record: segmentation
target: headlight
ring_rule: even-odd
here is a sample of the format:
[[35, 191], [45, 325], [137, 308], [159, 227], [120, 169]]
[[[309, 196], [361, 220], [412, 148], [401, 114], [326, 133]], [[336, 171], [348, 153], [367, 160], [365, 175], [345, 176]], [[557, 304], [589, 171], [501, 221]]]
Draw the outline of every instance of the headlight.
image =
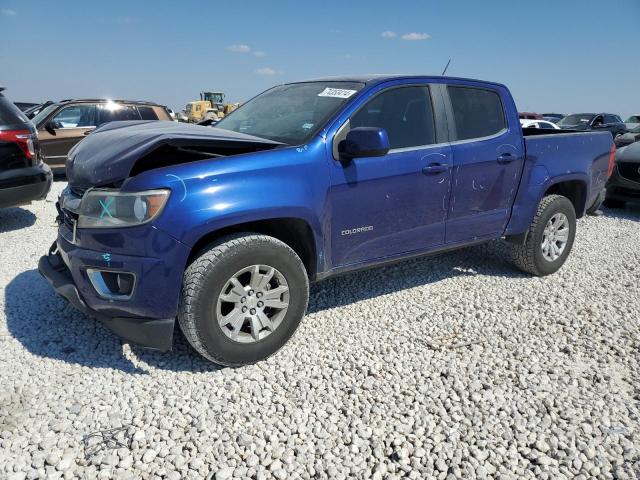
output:
[[77, 228], [110, 228], [136, 226], [150, 221], [162, 211], [169, 197], [170, 190], [153, 190], [138, 192], [122, 192], [115, 190], [102, 190], [97, 189], [87, 191], [81, 201]]

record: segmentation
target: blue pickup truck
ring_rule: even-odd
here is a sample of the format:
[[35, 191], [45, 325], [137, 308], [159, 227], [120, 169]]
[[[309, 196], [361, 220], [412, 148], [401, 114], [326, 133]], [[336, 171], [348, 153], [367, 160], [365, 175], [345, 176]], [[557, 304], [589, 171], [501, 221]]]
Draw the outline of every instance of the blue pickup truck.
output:
[[212, 361], [226, 365], [240, 365], [262, 360], [278, 350], [293, 334], [307, 309], [309, 284], [334, 275], [419, 255], [463, 247], [504, 237], [510, 243], [515, 266], [534, 275], [548, 275], [560, 269], [569, 254], [575, 237], [576, 221], [597, 198], [612, 171], [615, 151], [610, 133], [521, 130], [516, 106], [507, 88], [501, 84], [458, 78], [422, 76], [371, 76], [321, 79], [277, 86], [255, 97], [212, 128], [168, 122], [114, 122], [97, 129], [70, 152], [67, 162], [68, 185], [58, 201], [59, 235], [38, 268], [60, 294], [80, 310], [100, 320], [127, 341], [158, 350], [171, 349], [175, 318], [193, 348]]

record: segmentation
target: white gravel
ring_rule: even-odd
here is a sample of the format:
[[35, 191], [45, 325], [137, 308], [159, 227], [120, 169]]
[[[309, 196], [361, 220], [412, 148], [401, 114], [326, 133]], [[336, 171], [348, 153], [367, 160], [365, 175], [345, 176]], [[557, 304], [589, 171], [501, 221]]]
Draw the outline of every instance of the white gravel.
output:
[[67, 306], [38, 274], [35, 265], [55, 237], [53, 200], [64, 184], [56, 182], [48, 201], [0, 212], [0, 387], [0, 478], [213, 478], [218, 479], [371, 478], [632, 479], [640, 476], [640, 209], [606, 210], [603, 216], [579, 220], [577, 243], [564, 269], [548, 278], [533, 278], [517, 272], [508, 262], [501, 242], [334, 279], [313, 287], [309, 313], [294, 338], [280, 353], [255, 366], [223, 370], [204, 361], [179, 337], [173, 352], [161, 354], [121, 345], [115, 334]]

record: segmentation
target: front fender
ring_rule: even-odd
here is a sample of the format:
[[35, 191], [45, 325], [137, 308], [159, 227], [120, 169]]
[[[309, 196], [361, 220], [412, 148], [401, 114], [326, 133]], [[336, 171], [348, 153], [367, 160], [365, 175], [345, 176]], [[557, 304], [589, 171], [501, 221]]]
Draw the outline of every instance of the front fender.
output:
[[287, 218], [302, 220], [308, 224], [314, 235], [316, 251], [320, 254], [324, 251], [323, 238], [324, 225], [329, 225], [321, 219], [325, 216], [329, 183], [328, 164], [317, 154], [322, 154], [322, 150], [311, 145], [306, 148], [263, 152], [245, 156], [214, 159], [152, 170], [130, 179], [124, 187], [128, 190], [142, 190], [152, 188], [170, 188], [172, 192], [163, 212], [154, 222], [155, 226], [191, 248], [204, 236], [227, 227], [249, 222]]

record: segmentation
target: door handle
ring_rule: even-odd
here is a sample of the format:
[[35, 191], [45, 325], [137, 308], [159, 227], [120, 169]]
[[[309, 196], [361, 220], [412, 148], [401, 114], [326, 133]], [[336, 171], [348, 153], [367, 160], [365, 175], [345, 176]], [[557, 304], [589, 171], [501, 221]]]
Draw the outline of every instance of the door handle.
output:
[[448, 164], [436, 163], [432, 163], [422, 168], [422, 173], [426, 175], [431, 175], [445, 172], [448, 170], [449, 166]]
[[516, 156], [512, 154], [509, 153], [505, 153], [500, 155], [497, 157], [497, 162], [500, 164], [506, 164], [510, 163], [516, 159]]

